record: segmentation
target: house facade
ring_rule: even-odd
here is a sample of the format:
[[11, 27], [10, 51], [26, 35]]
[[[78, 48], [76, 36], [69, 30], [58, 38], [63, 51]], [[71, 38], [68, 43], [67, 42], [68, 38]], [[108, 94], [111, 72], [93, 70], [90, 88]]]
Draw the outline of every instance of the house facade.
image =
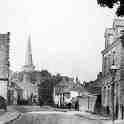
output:
[[0, 96], [4, 97], [7, 101], [8, 94], [7, 91], [8, 91], [9, 77], [9, 51], [10, 37], [10, 33], [8, 32], [9, 33], [1, 34], [0, 35]]
[[114, 25], [110, 28], [107, 28], [105, 31], [105, 47], [103, 51], [102, 52], [102, 74], [103, 78], [102, 79], [102, 90], [101, 88], [102, 99], [103, 113], [110, 115], [112, 114], [112, 84], [112, 75], [110, 71], [110, 69], [113, 63], [119, 68], [116, 73], [114, 83], [115, 83], [114, 96], [114, 105], [115, 115], [116, 119], [123, 119], [123, 112], [122, 108], [124, 105], [124, 48], [122, 43], [124, 42], [124, 41], [120, 40], [120, 36], [122, 35], [122, 31], [124, 30], [124, 20], [122, 19], [114, 19], [113, 24]]
[[[69, 78], [68, 79], [64, 77], [63, 77], [62, 81], [59, 82], [54, 88], [53, 96], [54, 100], [54, 103], [60, 107], [65, 105], [64, 104], [71, 102], [72, 98], [74, 98], [80, 95], [79, 85], [80, 84], [76, 84], [73, 79]], [[78, 87], [76, 86], [78, 85]]]

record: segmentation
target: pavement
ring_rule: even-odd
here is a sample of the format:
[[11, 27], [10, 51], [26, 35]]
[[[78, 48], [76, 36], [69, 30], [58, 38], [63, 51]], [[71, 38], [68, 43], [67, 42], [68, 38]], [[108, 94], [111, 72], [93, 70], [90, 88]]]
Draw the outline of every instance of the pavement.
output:
[[17, 111], [15, 111], [12, 107], [8, 106], [8, 108], [7, 112], [6, 112], [1, 115], [0, 116], [0, 124], [7, 124], [12, 121], [13, 121], [21, 116], [21, 113]]
[[124, 124], [124, 120], [115, 120], [114, 122], [110, 121], [105, 122], [104, 124]]
[[27, 113], [34, 114], [63, 114], [64, 113], [66, 115], [75, 115], [76, 116], [85, 118], [91, 120], [110, 120], [110, 118], [109, 117], [105, 117], [91, 114], [91, 113], [76, 111], [65, 111], [67, 112], [59, 111], [31, 111], [33, 112], [29, 112]]
[[54, 110], [64, 112], [70, 112], [68, 113], [72, 112], [71, 113], [76, 115], [80, 117], [83, 117], [84, 119], [84, 117], [91, 120], [99, 120], [97, 119], [102, 120], [111, 120], [110, 117], [100, 116], [102, 115], [94, 114], [92, 113], [87, 111], [86, 109], [82, 109], [79, 111], [74, 111], [74, 109], [69, 110], [67, 109], [59, 109], [57, 108]]

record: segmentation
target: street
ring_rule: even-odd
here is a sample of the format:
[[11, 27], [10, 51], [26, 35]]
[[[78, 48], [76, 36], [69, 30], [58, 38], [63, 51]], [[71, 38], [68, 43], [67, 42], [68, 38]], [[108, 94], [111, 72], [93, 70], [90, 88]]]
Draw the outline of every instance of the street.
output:
[[[55, 111], [54, 108], [50, 107], [41, 107], [38, 111], [38, 109], [31, 112], [29, 109], [30, 107], [29, 106], [25, 107], [23, 106], [22, 108], [21, 106], [19, 107], [15, 106], [16, 110], [19, 110], [22, 114], [22, 116], [18, 119], [14, 121], [9, 123], [10, 124], [77, 124], [75, 123], [80, 124], [102, 124], [102, 120], [97, 119], [95, 120], [86, 118], [84, 115], [84, 117], [82, 116], [78, 116], [74, 113], [76, 112], [69, 111], [65, 112], [58, 111]], [[32, 106], [32, 111], [35, 108], [37, 107], [33, 107]]]

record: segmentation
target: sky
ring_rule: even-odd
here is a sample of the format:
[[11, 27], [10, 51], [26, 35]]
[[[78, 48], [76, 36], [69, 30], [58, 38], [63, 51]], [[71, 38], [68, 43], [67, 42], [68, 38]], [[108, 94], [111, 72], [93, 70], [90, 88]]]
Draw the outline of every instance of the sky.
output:
[[81, 81], [95, 80], [97, 75], [102, 69], [102, 57], [101, 52], [104, 48], [104, 34], [105, 28], [113, 26], [111, 25], [115, 16], [112, 10], [106, 8], [104, 9], [97, 5], [97, 0], [10, 0], [0, 0], [0, 16], [1, 14], [0, 23], [0, 32], [3, 33], [7, 32], [11, 32], [10, 39], [10, 59], [11, 69], [15, 71], [20, 71], [25, 62], [25, 56], [26, 46], [29, 36], [31, 36], [32, 51], [33, 59], [34, 64], [37, 70], [41, 70], [46, 69], [50, 72], [54, 74], [59, 73], [63, 75], [73, 76], [74, 77], [78, 76]]

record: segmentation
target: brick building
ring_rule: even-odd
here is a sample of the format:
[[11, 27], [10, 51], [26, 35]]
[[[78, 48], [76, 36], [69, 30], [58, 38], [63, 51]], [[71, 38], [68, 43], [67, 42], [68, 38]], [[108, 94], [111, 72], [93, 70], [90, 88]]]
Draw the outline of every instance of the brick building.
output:
[[110, 72], [110, 68], [113, 63], [120, 69], [118, 70], [117, 70], [115, 78], [115, 84], [114, 95], [115, 93], [114, 100], [115, 105], [114, 107], [116, 119], [121, 118], [122, 118], [122, 112], [123, 114], [122, 107], [123, 105], [124, 107], [124, 48], [122, 44], [124, 41], [120, 40], [120, 38], [121, 34], [124, 29], [124, 20], [120, 19], [114, 19], [113, 24], [114, 25], [110, 28], [107, 28], [105, 31], [105, 48], [102, 52], [102, 77], [103, 75], [102, 82], [102, 91], [101, 89], [102, 95], [102, 104], [104, 113], [111, 115], [112, 111], [112, 103], [111, 90], [112, 76]]
[[3, 98], [7, 99], [7, 93], [8, 85], [9, 71], [9, 38], [10, 34], [9, 32], [5, 34], [0, 34], [0, 96], [5, 97]]

